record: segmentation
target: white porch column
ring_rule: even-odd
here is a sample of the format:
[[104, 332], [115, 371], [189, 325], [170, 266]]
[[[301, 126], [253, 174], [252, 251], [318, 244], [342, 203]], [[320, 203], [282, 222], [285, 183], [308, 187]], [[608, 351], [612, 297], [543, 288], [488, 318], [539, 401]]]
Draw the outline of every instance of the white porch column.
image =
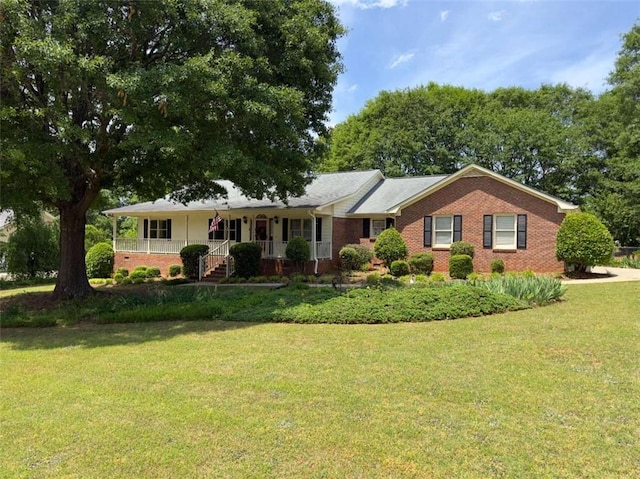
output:
[[116, 251], [116, 246], [117, 226], [117, 216], [114, 215], [112, 218], [112, 246], [114, 251]]
[[147, 254], [150, 254], [150, 237], [151, 221], [149, 215], [147, 218], [147, 232], [146, 230], [147, 238]]
[[188, 230], [189, 224], [189, 214], [185, 215], [185, 242], [184, 246], [187, 246], [189, 243], [189, 228]]

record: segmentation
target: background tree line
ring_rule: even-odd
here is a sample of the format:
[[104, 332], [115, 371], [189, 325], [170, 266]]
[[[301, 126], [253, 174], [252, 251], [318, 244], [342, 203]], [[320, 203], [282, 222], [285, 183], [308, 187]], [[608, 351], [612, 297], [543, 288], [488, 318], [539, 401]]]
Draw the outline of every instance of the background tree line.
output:
[[599, 216], [617, 240], [628, 245], [640, 245], [640, 65], [640, 25], [636, 25], [623, 37], [623, 45], [609, 79], [610, 89], [597, 97], [583, 88], [573, 88], [565, 84], [543, 85], [535, 91], [518, 87], [500, 88], [492, 92], [435, 84], [393, 92], [384, 91], [368, 102], [362, 110], [334, 128], [329, 138], [330, 148], [319, 169], [324, 172], [379, 168], [386, 176], [425, 175], [451, 173], [470, 163], [475, 163], [545, 192], [577, 204]]

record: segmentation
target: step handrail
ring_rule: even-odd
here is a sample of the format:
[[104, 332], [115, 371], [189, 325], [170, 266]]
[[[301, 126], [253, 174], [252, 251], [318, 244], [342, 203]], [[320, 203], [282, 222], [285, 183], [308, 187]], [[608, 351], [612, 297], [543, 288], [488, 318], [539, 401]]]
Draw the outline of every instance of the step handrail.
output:
[[205, 274], [206, 274], [220, 264], [220, 262], [213, 261], [209, 262], [209, 258], [214, 258], [218, 259], [222, 258], [223, 263], [229, 256], [229, 240], [225, 240], [214, 249], [206, 254], [199, 257], [199, 272], [198, 281], [201, 281]]

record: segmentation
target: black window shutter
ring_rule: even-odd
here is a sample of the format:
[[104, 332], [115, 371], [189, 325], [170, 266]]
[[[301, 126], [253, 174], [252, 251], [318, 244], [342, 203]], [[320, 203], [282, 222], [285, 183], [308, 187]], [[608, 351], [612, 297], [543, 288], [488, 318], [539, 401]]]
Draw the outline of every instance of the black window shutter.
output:
[[365, 238], [369, 238], [370, 236], [370, 218], [364, 218], [363, 221], [363, 228], [362, 237]]
[[527, 245], [527, 214], [519, 214], [517, 218], [517, 249], [526, 249]]
[[386, 218], [386, 229], [388, 229], [392, 227], [394, 227], [394, 218]]
[[462, 216], [460, 215], [454, 215], [453, 220], [453, 242], [461, 241], [462, 239]]
[[172, 237], [172, 221], [171, 219], [167, 219], [166, 240], [167, 239], [171, 239]]
[[318, 242], [322, 242], [322, 218], [318, 217], [316, 217], [316, 239], [314, 239]]
[[241, 241], [242, 222], [243, 221], [239, 218], [235, 220], [236, 222], [236, 242], [240, 243]]
[[282, 241], [286, 242], [287, 240], [288, 242], [288, 218], [283, 218], [282, 221]]
[[143, 224], [143, 229], [144, 229], [143, 233], [143, 237], [144, 239], [148, 239], [149, 231], [149, 221], [148, 219], [144, 219]]
[[483, 222], [483, 246], [485, 249], [489, 249], [493, 247], [492, 242], [493, 236], [492, 238], [493, 216], [491, 215], [484, 215]]
[[432, 245], [432, 216], [425, 216], [424, 219], [424, 234], [423, 243], [425, 247], [431, 247]]

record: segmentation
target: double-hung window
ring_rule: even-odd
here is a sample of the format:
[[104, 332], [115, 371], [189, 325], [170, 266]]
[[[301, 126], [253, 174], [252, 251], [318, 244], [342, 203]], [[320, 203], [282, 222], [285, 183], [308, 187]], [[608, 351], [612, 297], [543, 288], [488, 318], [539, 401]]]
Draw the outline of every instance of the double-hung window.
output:
[[171, 239], [171, 219], [159, 220], [154, 219], [150, 220], [144, 219], [144, 239]]
[[371, 222], [372, 229], [371, 234], [372, 232], [372, 237], [376, 237], [380, 235], [387, 227], [387, 223], [386, 219], [373, 219]]
[[445, 216], [434, 216], [434, 247], [449, 247], [453, 241], [453, 215], [449, 215]]
[[517, 216], [513, 214], [496, 214], [494, 217], [494, 249], [516, 249]]
[[312, 226], [311, 219], [289, 219], [289, 237], [292, 238], [297, 237], [301, 237], [308, 241], [312, 241]]

